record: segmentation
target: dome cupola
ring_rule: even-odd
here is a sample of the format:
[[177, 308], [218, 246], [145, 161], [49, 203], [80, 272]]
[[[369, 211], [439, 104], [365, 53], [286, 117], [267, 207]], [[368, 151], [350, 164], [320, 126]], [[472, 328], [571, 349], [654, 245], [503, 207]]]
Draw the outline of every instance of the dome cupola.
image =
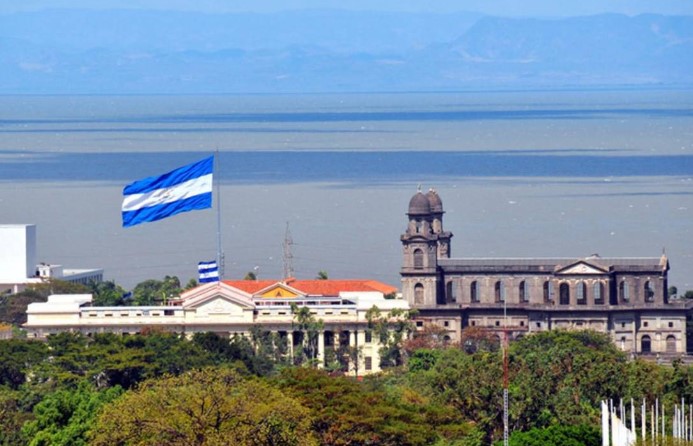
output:
[[409, 204], [408, 215], [427, 215], [431, 213], [431, 207], [429, 199], [419, 190], [411, 199]]

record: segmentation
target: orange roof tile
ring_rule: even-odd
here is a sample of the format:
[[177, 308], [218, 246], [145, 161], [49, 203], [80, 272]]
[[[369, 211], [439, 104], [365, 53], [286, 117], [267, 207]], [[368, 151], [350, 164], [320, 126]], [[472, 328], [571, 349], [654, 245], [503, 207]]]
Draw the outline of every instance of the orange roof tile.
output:
[[338, 280], [334, 279], [320, 280], [298, 280], [291, 278], [284, 281], [260, 280], [259, 281], [249, 280], [225, 280], [224, 283], [251, 294], [254, 294], [275, 284], [283, 283], [290, 287], [308, 295], [327, 296], [338, 296], [340, 292], [380, 292], [384, 294], [389, 294], [397, 291], [397, 288], [374, 280], [362, 280], [358, 279]]

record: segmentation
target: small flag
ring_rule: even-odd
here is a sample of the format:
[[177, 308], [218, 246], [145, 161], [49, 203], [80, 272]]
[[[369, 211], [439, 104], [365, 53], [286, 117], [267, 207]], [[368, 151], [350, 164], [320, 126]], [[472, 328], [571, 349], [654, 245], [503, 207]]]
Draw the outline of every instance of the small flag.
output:
[[147, 222], [152, 222], [184, 212], [209, 208], [212, 206], [213, 166], [214, 157], [212, 156], [195, 163], [184, 166], [162, 175], [149, 177], [134, 182], [126, 186], [123, 191], [124, 198], [122, 206], [122, 222], [124, 228]]
[[220, 280], [219, 276], [218, 265], [216, 261], [211, 261], [209, 262], [199, 262], [198, 265], [199, 279], [199, 283], [203, 283], [216, 282]]

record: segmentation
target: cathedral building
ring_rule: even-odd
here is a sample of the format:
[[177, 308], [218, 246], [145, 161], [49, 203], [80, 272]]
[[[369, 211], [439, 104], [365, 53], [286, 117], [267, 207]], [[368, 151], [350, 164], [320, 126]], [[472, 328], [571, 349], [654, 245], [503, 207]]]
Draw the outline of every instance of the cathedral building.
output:
[[507, 332], [510, 339], [517, 339], [528, 333], [557, 329], [590, 329], [609, 334], [620, 349], [633, 354], [659, 354], [678, 355], [686, 353], [686, 309], [683, 303], [669, 301], [667, 279], [669, 264], [666, 256], [654, 257], [610, 258], [593, 255], [588, 257], [530, 258], [456, 258], [451, 256], [452, 233], [443, 229], [443, 203], [435, 190], [425, 193], [418, 191], [409, 202], [407, 229], [401, 237], [403, 248], [403, 261], [401, 271], [402, 296], [418, 313], [417, 326], [421, 329], [428, 324], [435, 324], [445, 330], [445, 341], [460, 342], [464, 328], [477, 327], [489, 330], [499, 339]]

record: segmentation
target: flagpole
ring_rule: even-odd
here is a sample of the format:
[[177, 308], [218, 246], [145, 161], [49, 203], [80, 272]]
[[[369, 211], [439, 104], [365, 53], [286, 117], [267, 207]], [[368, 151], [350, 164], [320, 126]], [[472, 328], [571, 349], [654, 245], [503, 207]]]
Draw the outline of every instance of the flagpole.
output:
[[221, 232], [221, 201], [219, 165], [219, 151], [217, 147], [215, 154], [215, 174], [216, 184], [217, 222], [217, 259], [218, 267], [219, 281], [223, 280], [224, 270], [224, 257], [222, 249]]

